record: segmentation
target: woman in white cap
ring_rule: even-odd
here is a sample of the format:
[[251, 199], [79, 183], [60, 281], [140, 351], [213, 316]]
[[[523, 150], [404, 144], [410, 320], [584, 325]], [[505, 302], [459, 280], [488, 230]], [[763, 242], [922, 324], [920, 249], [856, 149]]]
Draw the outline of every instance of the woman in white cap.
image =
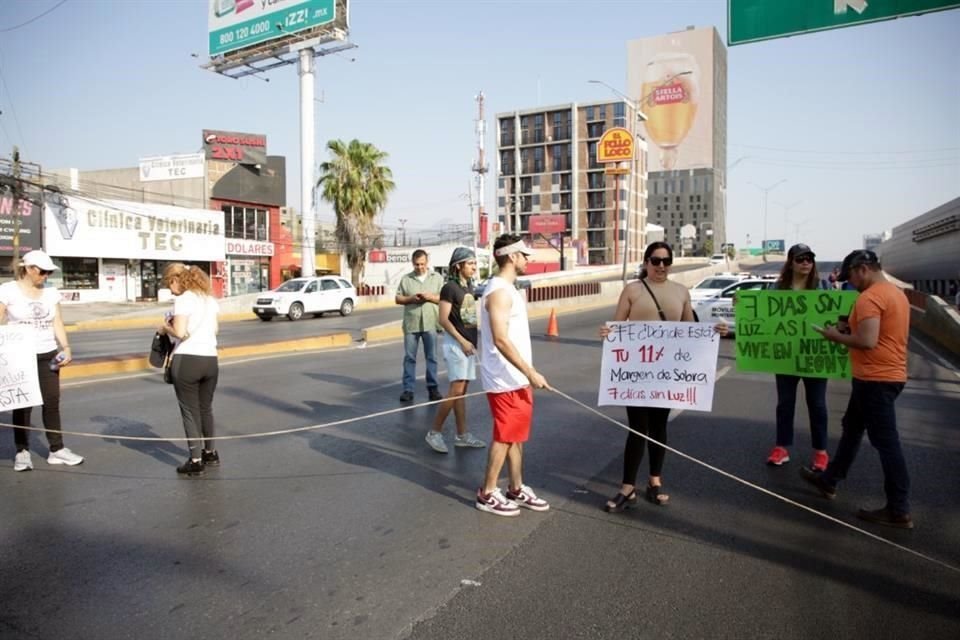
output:
[[[63, 446], [59, 406], [60, 398], [59, 369], [71, 362], [72, 356], [60, 309], [60, 292], [54, 287], [46, 285], [47, 278], [57, 267], [43, 250], [34, 250], [25, 254], [17, 270], [16, 280], [0, 285], [0, 321], [14, 325], [27, 325], [35, 331], [39, 383], [42, 399], [42, 417], [49, 446], [48, 464], [75, 466], [82, 463], [84, 459]], [[27, 471], [33, 468], [29, 445], [29, 430], [14, 428], [14, 436], [17, 453], [14, 462], [14, 471]], [[13, 425], [29, 426], [32, 407], [13, 410]]]

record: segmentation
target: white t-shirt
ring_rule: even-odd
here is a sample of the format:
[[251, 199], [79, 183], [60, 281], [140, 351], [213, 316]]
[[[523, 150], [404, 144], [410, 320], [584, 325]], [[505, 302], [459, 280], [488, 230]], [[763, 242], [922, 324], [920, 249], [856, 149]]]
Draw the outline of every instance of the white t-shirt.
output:
[[507, 360], [495, 346], [490, 324], [489, 312], [486, 307], [488, 295], [500, 289], [506, 289], [511, 296], [511, 307], [508, 319], [507, 336], [525, 362], [532, 365], [532, 350], [526, 304], [524, 297], [513, 284], [500, 277], [493, 277], [488, 281], [479, 305], [480, 327], [480, 345], [479, 356], [481, 384], [485, 391], [493, 393], [507, 392], [525, 387], [530, 385], [529, 379]]
[[56, 308], [60, 301], [60, 294], [56, 287], [48, 286], [43, 288], [39, 299], [32, 299], [25, 295], [19, 284], [15, 280], [0, 285], [0, 303], [6, 307], [8, 325], [27, 325], [33, 327], [36, 340], [36, 353], [41, 354], [56, 350], [57, 346], [54, 330], [54, 322], [56, 314]]
[[186, 316], [188, 337], [175, 347], [174, 354], [186, 355], [217, 356], [217, 317], [219, 308], [216, 299], [211, 296], [198, 294], [192, 291], [187, 291], [175, 297], [174, 306], [174, 316]]

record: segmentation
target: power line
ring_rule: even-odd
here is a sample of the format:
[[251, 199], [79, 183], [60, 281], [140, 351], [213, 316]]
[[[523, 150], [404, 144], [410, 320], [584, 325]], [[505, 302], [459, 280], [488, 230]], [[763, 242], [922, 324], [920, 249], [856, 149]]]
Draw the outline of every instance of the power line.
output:
[[49, 14], [67, 2], [67, 0], [62, 0], [47, 10], [31, 19], [27, 20], [27, 21], [11, 27], [0, 29], [0, 33], [10, 32], [26, 26], [40, 19]]

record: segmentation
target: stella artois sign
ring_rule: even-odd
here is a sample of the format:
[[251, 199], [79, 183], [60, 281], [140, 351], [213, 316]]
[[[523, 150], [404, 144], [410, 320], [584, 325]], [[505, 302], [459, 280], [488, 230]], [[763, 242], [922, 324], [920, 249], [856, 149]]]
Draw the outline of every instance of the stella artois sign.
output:
[[627, 129], [618, 127], [609, 129], [605, 131], [597, 144], [597, 162], [602, 163], [628, 161], [632, 160], [634, 152], [634, 140], [632, 134]]

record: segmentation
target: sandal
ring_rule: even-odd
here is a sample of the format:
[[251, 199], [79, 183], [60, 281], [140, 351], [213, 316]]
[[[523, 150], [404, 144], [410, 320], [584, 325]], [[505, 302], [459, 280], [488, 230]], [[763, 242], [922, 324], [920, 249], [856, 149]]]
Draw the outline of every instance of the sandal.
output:
[[625, 495], [619, 492], [610, 501], [614, 503], [612, 506], [608, 503], [604, 505], [604, 510], [609, 513], [619, 513], [628, 508], [636, 506], [638, 502], [637, 492], [634, 489], [629, 495]]
[[660, 491], [662, 487], [660, 486], [656, 486], [648, 485], [646, 489], [645, 496], [646, 500], [656, 505], [661, 506], [665, 505], [669, 500], [669, 496], [666, 494], [661, 494]]

